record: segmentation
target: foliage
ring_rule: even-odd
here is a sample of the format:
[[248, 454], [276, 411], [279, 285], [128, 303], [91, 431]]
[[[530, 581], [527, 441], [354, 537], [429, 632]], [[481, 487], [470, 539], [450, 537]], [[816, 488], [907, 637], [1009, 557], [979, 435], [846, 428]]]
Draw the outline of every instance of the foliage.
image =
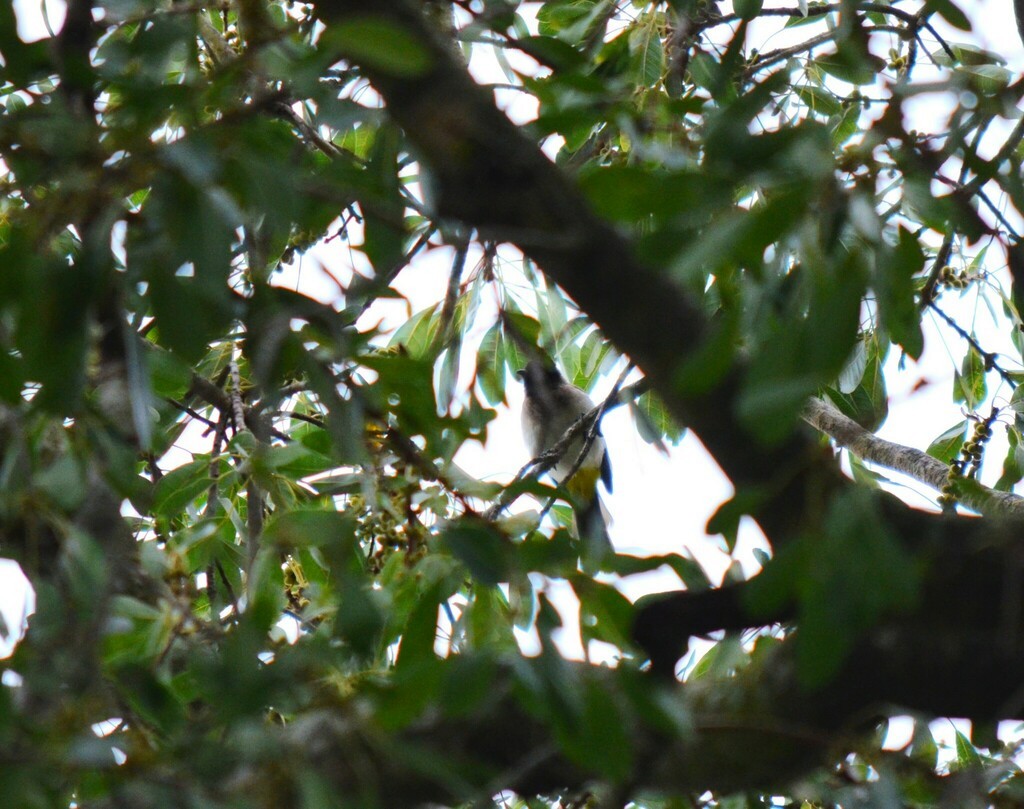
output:
[[[1024, 209], [1019, 82], [1000, 56], [974, 45], [966, 4], [808, 3], [792, 8], [754, 2], [564, 0], [381, 4], [244, 0], [208, 5], [148, 0], [71, 0], [60, 31], [32, 42], [17, 25], [28, 6], [0, 8], [0, 157], [0, 553], [21, 563], [36, 595], [28, 633], [0, 668], [0, 794], [14, 807], [337, 806], [478, 802], [509, 788], [504, 804], [533, 807], [636, 800], [636, 806], [896, 805], [1020, 801], [1019, 749], [979, 723], [940, 756], [929, 723], [940, 710], [863, 727], [864, 716], [813, 714], [825, 743], [773, 714], [765, 690], [785, 679], [788, 630], [718, 636], [678, 689], [653, 685], [633, 626], [637, 608], [615, 587], [623, 578], [668, 566], [695, 593], [711, 583], [693, 558], [617, 556], [597, 578], [578, 570], [579, 539], [538, 511], [507, 510], [520, 497], [564, 503], [550, 481], [529, 472], [503, 487], [462, 470], [459, 451], [487, 442], [489, 427], [528, 358], [549, 355], [580, 388], [622, 391], [640, 437], [662, 449], [719, 422], [730, 429], [700, 434], [738, 487], [713, 521], [732, 551], [743, 516], [759, 519], [777, 552], [751, 601], [770, 624], [797, 621], [793, 703], [811, 707], [879, 624], [927, 604], [934, 547], [911, 545], [859, 459], [854, 489], [790, 495], [814, 449], [792, 450], [802, 403], [818, 394], [870, 431], [888, 415], [887, 375], [941, 338], [953, 347], [950, 396], [966, 414], [928, 449], [951, 469], [940, 499], [949, 513], [976, 481], [995, 424], [1009, 448], [996, 488], [1009, 492], [1024, 477], [1020, 296], [998, 280], [1004, 253], [1020, 278], [1017, 220]], [[492, 53], [513, 95], [537, 103], [523, 143], [548, 145], [561, 176], [639, 262], [691, 302], [702, 323], [700, 345], [674, 347], [675, 368], [644, 360], [643, 346], [671, 338], [627, 302], [637, 276], [591, 277], [601, 316], [536, 258], [580, 237], [526, 211], [458, 222], [444, 184], [464, 170], [514, 207], [521, 176], [494, 163], [471, 137], [476, 121], [446, 118], [433, 142], [401, 116], [397, 103], [445, 80], [437, 61], [458, 51], [474, 69]], [[579, 600], [582, 642], [611, 644], [616, 670], [564, 661], [553, 638], [563, 622], [543, 583], [566, 580]], [[439, 254], [451, 260], [445, 290], [416, 312], [404, 298]], [[952, 110], [930, 130], [909, 127], [912, 105], [939, 96]], [[895, 751], [882, 744], [888, 722], [913, 726], [912, 741]], [[713, 718], [730, 710], [751, 737], [716, 733]], [[322, 268], [326, 283], [294, 285], [298, 267]], [[421, 10], [444, 47], [420, 36]], [[524, 632], [536, 638], [537, 657], [521, 656]], [[647, 380], [624, 386], [633, 359]], [[387, 317], [398, 306], [410, 314], [397, 329]], [[772, 510], [783, 491], [788, 515]]]

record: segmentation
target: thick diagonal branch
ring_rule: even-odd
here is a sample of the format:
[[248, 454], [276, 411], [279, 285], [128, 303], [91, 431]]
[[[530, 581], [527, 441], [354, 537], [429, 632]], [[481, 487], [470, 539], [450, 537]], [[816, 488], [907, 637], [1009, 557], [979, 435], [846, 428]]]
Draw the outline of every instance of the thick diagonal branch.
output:
[[[948, 480], [949, 466], [920, 450], [885, 440], [868, 431], [842, 413], [833, 405], [825, 400], [814, 397], [807, 402], [802, 415], [807, 423], [829, 436], [840, 447], [845, 448], [861, 459], [907, 475], [940, 491]], [[994, 490], [979, 486], [977, 490], [958, 492], [958, 500], [966, 506], [983, 514], [1024, 515], [1024, 498], [1011, 493]]]

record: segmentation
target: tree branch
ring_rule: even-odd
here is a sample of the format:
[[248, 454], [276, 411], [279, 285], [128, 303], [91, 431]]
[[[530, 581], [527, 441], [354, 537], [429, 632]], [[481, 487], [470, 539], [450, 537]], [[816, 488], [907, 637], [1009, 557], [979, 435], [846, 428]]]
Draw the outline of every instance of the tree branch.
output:
[[[812, 397], [804, 407], [803, 418], [808, 424], [829, 436], [840, 447], [845, 448], [861, 459], [907, 475], [940, 491], [948, 480], [949, 466], [920, 450], [891, 442], [874, 435], [846, 416], [827, 400]], [[958, 500], [966, 506], [983, 514], [1024, 516], [1024, 498], [1011, 493], [981, 487], [983, 492], [966, 491], [958, 494]]]

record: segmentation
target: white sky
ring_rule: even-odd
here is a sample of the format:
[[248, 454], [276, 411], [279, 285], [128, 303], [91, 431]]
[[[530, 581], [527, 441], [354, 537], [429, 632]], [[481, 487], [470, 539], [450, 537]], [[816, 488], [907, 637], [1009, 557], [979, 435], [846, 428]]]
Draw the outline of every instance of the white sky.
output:
[[[739, 545], [732, 559], [723, 552], [720, 540], [705, 536], [706, 521], [733, 489], [692, 434], [666, 457], [638, 437], [626, 406], [609, 413], [602, 426], [613, 465], [614, 493], [604, 498], [614, 520], [609, 532], [618, 551], [647, 556], [688, 550], [717, 582], [735, 560], [748, 575], [756, 569], [751, 550], [764, 545], [758, 530], [749, 520], [741, 529]], [[952, 375], [951, 355], [958, 364], [965, 346], [926, 323], [926, 351], [920, 363], [908, 362], [906, 371], [896, 371], [894, 356], [889, 367], [891, 414], [879, 434], [899, 443], [926, 448], [933, 438], [964, 416], [949, 398]], [[519, 415], [522, 393], [518, 385], [509, 384], [509, 404], [491, 425], [486, 447], [468, 445], [457, 458], [469, 473], [486, 479], [509, 480], [528, 458], [520, 436]], [[1008, 57], [1008, 68], [1018, 74], [1024, 66], [1024, 52], [1018, 39], [1010, 0], [979, 0], [960, 4], [978, 25], [975, 34], [943, 30], [953, 41], [972, 41]], [[339, 239], [312, 251], [282, 275], [278, 282], [321, 298], [334, 298], [337, 287], [318, 267], [319, 263], [344, 282], [354, 268], [366, 266], [363, 257]], [[397, 286], [411, 303], [411, 312], [442, 299], [453, 254], [447, 247], [429, 251], [400, 276]], [[12, 627], [21, 625], [32, 594], [5, 566], [0, 567], [0, 610]], [[578, 632], [572, 625], [574, 597], [566, 584], [551, 583], [553, 594], [568, 625], [560, 643], [567, 656], [582, 657]], [[673, 573], [633, 577], [618, 584], [629, 597], [680, 586]], [[907, 110], [922, 131], [945, 117], [949, 106], [939, 96], [923, 97]], [[36, 0], [14, 0], [22, 38], [29, 40], [46, 36]], [[987, 316], [972, 293], [955, 303], [956, 293], [946, 292], [941, 303], [953, 316], [970, 318], [977, 310], [980, 325]], [[526, 120], [534, 114], [528, 95], [504, 91], [498, 98], [514, 120]], [[471, 67], [481, 81], [504, 82], [505, 77], [486, 49], [480, 48]], [[934, 505], [934, 492], [908, 481], [909, 488], [896, 492], [916, 505]], [[388, 303], [366, 318], [387, 317], [395, 327], [409, 314], [400, 304]], [[990, 484], [998, 475], [1003, 451], [992, 450], [984, 474]], [[45, 0], [52, 26], [59, 29], [64, 9], [61, 0]], [[474, 332], [477, 340], [491, 323], [483, 306]], [[471, 368], [475, 347], [471, 334], [463, 370]], [[613, 381], [609, 377], [595, 392], [595, 398], [606, 394]], [[998, 336], [989, 327], [983, 334], [988, 348]], [[760, 47], [761, 52], [780, 45], [781, 35]], [[790, 6], [794, 3], [768, 0], [766, 7]], [[592, 658], [602, 659], [603, 649], [591, 648]], [[516, 252], [504, 249], [502, 255], [514, 262]], [[475, 263], [471, 254], [467, 270]]]

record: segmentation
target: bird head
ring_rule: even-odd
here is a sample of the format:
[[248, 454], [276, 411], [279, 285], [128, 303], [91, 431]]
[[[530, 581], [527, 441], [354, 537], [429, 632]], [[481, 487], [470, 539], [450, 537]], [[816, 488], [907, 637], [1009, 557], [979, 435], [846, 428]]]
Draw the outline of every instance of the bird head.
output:
[[524, 368], [516, 372], [516, 377], [523, 382], [527, 396], [536, 396], [542, 392], [551, 390], [563, 384], [564, 380], [557, 368], [552, 364], [546, 363], [540, 360], [530, 360]]

